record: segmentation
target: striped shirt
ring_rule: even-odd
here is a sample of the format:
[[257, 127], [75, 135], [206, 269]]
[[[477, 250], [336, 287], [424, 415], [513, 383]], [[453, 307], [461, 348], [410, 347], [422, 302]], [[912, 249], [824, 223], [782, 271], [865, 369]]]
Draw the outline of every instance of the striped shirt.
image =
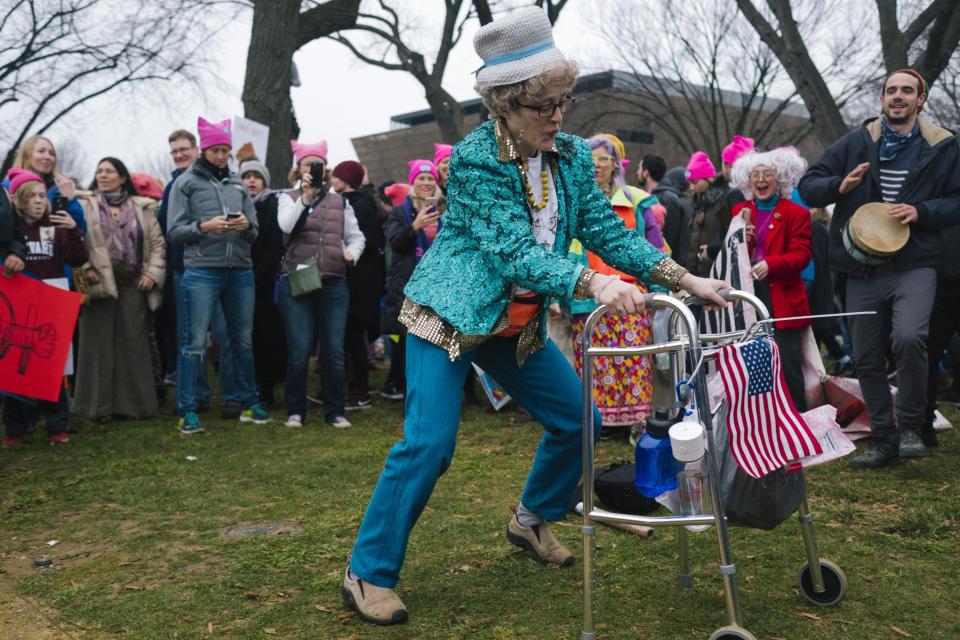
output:
[[888, 169], [881, 166], [879, 170], [880, 176], [881, 190], [883, 201], [889, 203], [896, 202], [908, 174], [910, 170]]

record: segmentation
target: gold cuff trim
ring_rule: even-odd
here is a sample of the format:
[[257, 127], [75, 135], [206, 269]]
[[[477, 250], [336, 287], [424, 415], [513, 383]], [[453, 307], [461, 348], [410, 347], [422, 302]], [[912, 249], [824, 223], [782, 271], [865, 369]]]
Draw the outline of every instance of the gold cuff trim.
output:
[[669, 258], [663, 258], [651, 271], [649, 277], [649, 283], [663, 286], [671, 291], [675, 292], [680, 290], [680, 281], [688, 272], [688, 270]]
[[596, 272], [589, 268], [584, 268], [579, 276], [575, 285], [573, 295], [575, 299], [585, 299], [591, 297], [589, 293], [589, 285], [592, 278]]

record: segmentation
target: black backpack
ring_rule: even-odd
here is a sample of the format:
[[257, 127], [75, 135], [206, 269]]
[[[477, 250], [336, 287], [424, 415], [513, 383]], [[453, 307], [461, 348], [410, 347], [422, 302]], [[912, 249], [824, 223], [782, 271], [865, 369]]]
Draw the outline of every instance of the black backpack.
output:
[[[594, 490], [596, 497], [606, 509], [616, 512], [638, 515], [645, 515], [655, 511], [661, 506], [656, 501], [641, 494], [635, 489], [635, 463], [623, 461], [605, 466], [595, 471], [594, 478]], [[573, 506], [582, 500], [582, 485], [573, 498], [570, 510], [574, 511]]]

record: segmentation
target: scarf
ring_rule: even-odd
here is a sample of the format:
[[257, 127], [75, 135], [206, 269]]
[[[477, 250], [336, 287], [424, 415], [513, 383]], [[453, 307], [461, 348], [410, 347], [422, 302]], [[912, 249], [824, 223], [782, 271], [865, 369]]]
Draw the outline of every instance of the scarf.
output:
[[119, 206], [110, 202], [110, 196], [118, 196], [117, 192], [112, 193], [99, 193], [98, 203], [103, 235], [111, 263], [115, 267], [115, 271], [126, 267], [132, 272], [139, 270], [142, 259], [142, 233], [132, 203], [125, 192], [121, 192], [124, 197], [120, 199], [118, 216], [115, 218], [109, 210], [108, 206]]
[[754, 263], [760, 262], [765, 259], [765, 246], [766, 240], [769, 230], [769, 223], [773, 215], [774, 210], [779, 200], [779, 195], [776, 194], [765, 200], [756, 199], [757, 213], [756, 220], [754, 221], [755, 229], [755, 240], [752, 258]]
[[262, 202], [274, 192], [268, 187], [266, 187], [259, 193], [253, 198], [254, 204], [258, 204]]
[[122, 206], [128, 199], [129, 195], [126, 191], [120, 190], [121, 191], [107, 192], [101, 192], [101, 194], [106, 201], [108, 205], [118, 207]]
[[200, 165], [208, 172], [214, 176], [214, 178], [221, 182], [227, 178], [230, 174], [229, 165], [221, 168], [208, 161], [205, 157], [201, 156], [197, 162]]
[[879, 161], [886, 162], [894, 160], [901, 151], [908, 147], [914, 142], [919, 139], [919, 122], [916, 122], [910, 133], [903, 133], [891, 127], [887, 123], [886, 118], [881, 118], [881, 138], [879, 148]]
[[[419, 263], [426, 251], [431, 245], [436, 234], [429, 238], [422, 228], [417, 234], [415, 258], [415, 262]], [[408, 222], [412, 227], [413, 221], [418, 212], [413, 208], [411, 198], [407, 197], [402, 205]], [[438, 220], [436, 230], [438, 234], [442, 226], [442, 218]]]

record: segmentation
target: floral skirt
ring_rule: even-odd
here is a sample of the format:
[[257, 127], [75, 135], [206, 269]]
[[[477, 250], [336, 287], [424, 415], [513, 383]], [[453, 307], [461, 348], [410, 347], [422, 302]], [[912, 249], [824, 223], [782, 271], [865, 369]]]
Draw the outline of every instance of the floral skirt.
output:
[[[593, 358], [593, 396], [605, 426], [624, 426], [642, 423], [651, 412], [653, 377], [651, 357], [604, 357]], [[652, 343], [652, 314], [648, 312], [640, 315], [624, 315], [610, 314], [601, 319], [594, 328], [592, 344], [596, 346], [615, 347], [641, 346]], [[587, 315], [575, 315], [572, 320], [575, 362], [576, 371], [582, 376], [583, 359], [581, 338]]]

